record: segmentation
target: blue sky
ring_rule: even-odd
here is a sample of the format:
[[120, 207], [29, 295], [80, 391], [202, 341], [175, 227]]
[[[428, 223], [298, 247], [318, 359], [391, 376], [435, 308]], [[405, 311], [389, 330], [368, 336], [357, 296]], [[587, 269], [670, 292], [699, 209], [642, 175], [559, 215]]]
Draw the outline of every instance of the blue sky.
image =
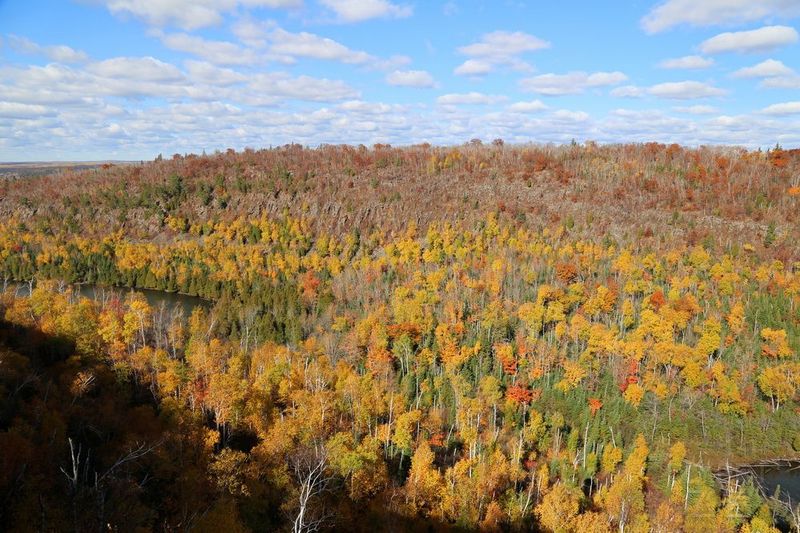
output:
[[324, 143], [459, 144], [473, 139], [544, 143], [594, 140], [602, 143], [651, 141], [760, 147], [800, 145], [800, 0], [693, 0], [586, 2], [323, 0], [0, 0], [0, 161], [53, 160], [151, 159], [156, 155], [260, 147], [296, 142], [312, 146]]

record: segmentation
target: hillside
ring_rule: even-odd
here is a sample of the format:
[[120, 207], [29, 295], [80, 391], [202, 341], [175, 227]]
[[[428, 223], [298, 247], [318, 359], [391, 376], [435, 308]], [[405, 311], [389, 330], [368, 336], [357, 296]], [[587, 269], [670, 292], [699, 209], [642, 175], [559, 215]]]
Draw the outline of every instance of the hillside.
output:
[[[29, 298], [4, 293], [0, 307], [0, 449], [9, 450], [0, 462], [0, 519], [12, 529], [135, 529], [220, 531], [307, 530], [691, 531], [765, 531], [798, 526], [789, 506], [759, 490], [753, 480], [721, 480], [715, 471], [726, 464], [800, 457], [800, 151], [641, 145], [510, 146], [499, 141], [451, 147], [324, 146], [313, 150], [296, 145], [74, 170], [0, 182], [0, 270], [7, 281], [29, 281], [36, 287]], [[190, 314], [153, 307], [140, 295], [93, 303], [69, 287], [78, 282], [200, 295], [213, 303]]]
[[310, 222], [338, 234], [351, 229], [400, 231], [409, 220], [422, 227], [441, 220], [470, 225], [494, 211], [533, 227], [568, 223], [587, 235], [640, 240], [650, 245], [688, 237], [691, 244], [707, 236], [721, 243], [744, 237], [757, 245], [770, 223], [776, 226], [777, 233], [791, 243], [797, 224], [797, 181], [800, 153], [778, 149], [767, 153], [721, 148], [684, 149], [676, 145], [505, 146], [499, 141], [489, 146], [476, 143], [446, 149], [422, 145], [408, 148], [328, 146], [310, 150], [295, 144], [268, 150], [200, 156], [179, 156], [140, 165], [105, 165], [101, 168], [69, 171], [39, 179], [3, 182], [0, 210], [4, 217], [15, 216], [57, 229], [62, 220], [82, 234], [97, 234], [121, 228], [134, 238], [173, 237], [166, 223], [174, 217], [195, 225], [206, 222], [289, 214], [308, 218]]

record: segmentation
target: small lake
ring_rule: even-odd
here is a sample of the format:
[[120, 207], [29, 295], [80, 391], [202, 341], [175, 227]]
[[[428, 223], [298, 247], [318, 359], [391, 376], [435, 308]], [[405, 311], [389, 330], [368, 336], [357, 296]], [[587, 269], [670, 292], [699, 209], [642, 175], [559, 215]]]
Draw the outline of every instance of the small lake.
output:
[[[758, 486], [762, 495], [767, 498], [773, 497], [780, 488], [778, 499], [785, 503], [790, 503], [794, 510], [800, 503], [800, 460], [778, 460], [759, 463], [741, 465], [728, 469], [715, 471], [715, 476], [723, 487], [729, 482], [736, 481], [741, 482], [748, 478], [752, 478]], [[790, 524], [780, 522], [779, 529], [789, 531]]]
[[785, 464], [771, 466], [754, 466], [750, 468], [759, 479], [763, 487], [765, 493], [769, 496], [773, 495], [776, 489], [780, 486], [780, 499], [785, 500], [789, 497], [795, 506], [800, 500], [800, 462], [790, 462]]
[[[194, 296], [178, 293], [146, 289], [133, 289], [121, 287], [108, 287], [90, 284], [73, 284], [72, 288], [75, 293], [98, 302], [104, 302], [114, 298], [124, 299], [129, 292], [137, 292], [143, 294], [151, 306], [157, 311], [163, 306], [166, 311], [173, 311], [179, 309], [183, 312], [184, 317], [188, 318], [195, 307], [199, 306], [207, 309], [213, 306], [213, 302]], [[17, 296], [29, 296], [29, 284], [19, 282], [9, 282], [6, 286], [6, 291], [14, 292]]]

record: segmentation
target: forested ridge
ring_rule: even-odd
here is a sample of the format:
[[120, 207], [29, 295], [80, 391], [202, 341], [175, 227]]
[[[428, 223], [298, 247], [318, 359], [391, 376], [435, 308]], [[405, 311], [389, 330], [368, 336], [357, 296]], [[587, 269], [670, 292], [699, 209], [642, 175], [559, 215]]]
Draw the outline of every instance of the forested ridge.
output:
[[[456, 147], [302, 146], [185, 156], [0, 182], [0, 273], [7, 281], [28, 282], [32, 291], [5, 292], [0, 303], [0, 526], [9, 530], [135, 531], [393, 530], [592, 531], [771, 531], [798, 527], [799, 509], [761, 492], [751, 480], [722, 480], [714, 473], [723, 466], [773, 458], [800, 459], [800, 247], [800, 152], [643, 145], [510, 146], [475, 142]], [[79, 296], [72, 285], [81, 283], [168, 291], [200, 296], [211, 303], [189, 314], [153, 306], [139, 293], [97, 302]]]

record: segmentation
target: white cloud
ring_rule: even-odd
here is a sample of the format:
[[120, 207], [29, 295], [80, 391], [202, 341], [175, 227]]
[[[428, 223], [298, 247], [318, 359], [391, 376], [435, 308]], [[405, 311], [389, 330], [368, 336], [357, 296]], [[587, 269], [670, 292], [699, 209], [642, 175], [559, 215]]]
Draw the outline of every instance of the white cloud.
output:
[[256, 48], [265, 46], [264, 38], [267, 30], [276, 26], [274, 22], [270, 21], [263, 22], [252, 18], [247, 15], [237, 20], [231, 27], [232, 32], [237, 36], [240, 41], [251, 47]]
[[669, 59], [662, 61], [659, 65], [660, 68], [669, 69], [703, 69], [712, 66], [714, 62], [712, 59], [696, 55], [691, 55], [678, 58]]
[[719, 112], [719, 110], [713, 106], [703, 105], [693, 105], [691, 106], [675, 107], [674, 110], [681, 113], [685, 113], [695, 115], [701, 115], [714, 114]]
[[333, 80], [322, 78], [315, 78], [304, 75], [294, 77], [281, 73], [263, 73], [251, 77], [248, 89], [269, 97], [275, 97], [282, 99], [327, 102], [343, 100], [360, 96], [360, 93], [341, 80]]
[[779, 76], [790, 76], [795, 72], [780, 61], [772, 59], [768, 59], [754, 66], [742, 68], [734, 72], [732, 76], [736, 78], [763, 78]]
[[151, 25], [161, 27], [173, 24], [186, 30], [190, 30], [222, 23], [222, 14], [234, 11], [240, 7], [287, 8], [302, 6], [302, 0], [97, 0], [105, 5], [110, 12], [116, 15], [129, 15], [140, 19]]
[[362, 64], [375, 59], [369, 54], [362, 51], [355, 51], [331, 39], [319, 36], [308, 32], [292, 33], [279, 28], [270, 33], [270, 39], [273, 43], [270, 49], [273, 53], [295, 57], [306, 57], [315, 59], [332, 60], [350, 64]]
[[549, 48], [551, 44], [532, 35], [522, 32], [516, 32], [497, 31], [484, 34], [478, 42], [458, 48], [459, 52], [465, 55], [475, 57], [481, 57], [493, 59], [503, 59], [511, 56], [542, 49]]
[[555, 95], [578, 94], [589, 88], [616, 85], [628, 79], [626, 75], [618, 71], [612, 72], [597, 72], [590, 74], [583, 72], [572, 72], [565, 74], [545, 74], [523, 79], [519, 82], [522, 90], [529, 91], [551, 96]]
[[36, 118], [49, 115], [55, 115], [55, 112], [42, 105], [17, 103], [18, 102], [10, 102], [0, 101], [0, 117], [10, 119], [23, 119]]
[[428, 88], [435, 87], [436, 83], [431, 74], [426, 71], [418, 70], [401, 71], [397, 70], [386, 76], [386, 82], [390, 85], [407, 87]]
[[337, 105], [338, 108], [348, 111], [368, 115], [385, 114], [394, 111], [406, 111], [408, 110], [407, 106], [392, 104], [386, 104], [378, 102], [369, 102], [361, 100], [350, 100]]
[[638, 98], [644, 96], [644, 91], [639, 87], [631, 85], [627, 85], [625, 86], [617, 87], [611, 90], [609, 94], [614, 97], [625, 98]]
[[628, 78], [624, 73], [617, 71], [612, 72], [597, 72], [590, 74], [586, 80], [586, 86], [593, 87], [615, 85], [627, 80]]
[[64, 63], [80, 63], [89, 60], [88, 56], [85, 52], [77, 50], [65, 45], [43, 46], [36, 43], [27, 38], [14, 35], [8, 35], [9, 46], [14, 50], [21, 53], [36, 55], [42, 55], [53, 61]]
[[532, 101], [518, 102], [511, 104], [508, 108], [509, 111], [517, 113], [531, 113], [543, 111], [548, 109], [548, 106], [541, 101], [537, 99]]
[[729, 52], [748, 53], [767, 52], [786, 45], [798, 42], [798, 33], [794, 28], [787, 26], [766, 26], [755, 30], [721, 33], [701, 43], [699, 48], [703, 53], [712, 54]]
[[800, 114], [800, 101], [795, 101], [791, 102], [773, 104], [761, 110], [762, 113], [770, 115], [783, 115]]
[[800, 75], [795, 75], [772, 77], [765, 79], [758, 85], [763, 88], [786, 89], [800, 89]]
[[800, 15], [800, 4], [795, 0], [668, 0], [663, 2], [649, 12], [641, 21], [643, 28], [649, 33], [660, 32], [681, 24], [688, 24], [696, 26], [705, 26], [749, 22], [775, 17], [791, 18]]
[[[140, 98], [155, 97], [165, 99], [187, 97], [191, 88], [180, 69], [152, 58], [126, 58], [122, 57], [89, 64], [85, 69], [74, 69], [63, 65], [52, 63], [42, 67], [34, 66], [4, 69], [0, 75], [0, 80], [9, 80], [5, 83], [0, 82], [0, 92], [5, 100], [22, 103], [52, 105], [68, 107], [89, 107], [96, 109], [104, 104], [103, 97]], [[214, 91], [208, 90], [205, 97], [214, 97]]]
[[705, 83], [694, 81], [683, 81], [679, 82], [673, 82], [663, 83], [652, 86], [646, 91], [651, 95], [661, 98], [668, 99], [696, 99], [721, 96], [727, 93], [723, 90]]
[[[239, 95], [233, 95], [232, 104], [218, 101], [158, 103], [140, 109], [112, 110], [100, 103], [97, 108], [56, 106], [56, 116], [47, 115], [37, 118], [0, 120], [0, 159], [12, 160], [24, 158], [77, 159], [150, 159], [157, 154], [212, 152], [216, 149], [254, 147], [295, 142], [312, 146], [324, 143], [372, 144], [382, 142], [398, 145], [428, 142], [435, 144], [460, 144], [472, 138], [490, 139], [501, 138], [508, 143], [567, 143], [573, 138], [579, 142], [590, 139], [603, 143], [656, 141], [666, 143], [677, 142], [693, 146], [704, 144], [738, 144], [750, 147], [774, 146], [776, 140], [787, 147], [800, 143], [800, 117], [762, 114], [713, 117], [673, 115], [664, 110], [614, 110], [605, 115], [566, 109], [536, 113], [523, 113], [478, 106], [438, 106], [402, 105], [347, 99], [340, 103], [311, 106], [248, 107]], [[0, 66], [0, 91], [6, 89], [7, 72]], [[248, 89], [243, 95], [254, 93]]]
[[575, 122], [582, 122], [586, 121], [591, 117], [588, 113], [581, 111], [577, 111], [565, 110], [564, 109], [555, 111], [552, 115], [555, 119], [564, 121]]
[[231, 102], [243, 105], [270, 106], [297, 101], [332, 102], [359, 97], [359, 92], [343, 81], [291, 75], [280, 72], [245, 74], [200, 61], [185, 61], [186, 72], [151, 57], [137, 58], [120, 57], [93, 63], [81, 71], [53, 63], [44, 67], [13, 68], [0, 68], [0, 81], [0, 93], [5, 101], [22, 104], [56, 106], [62, 108], [99, 109], [107, 106], [105, 97], [116, 97], [128, 100], [155, 99], [177, 103], [186, 101], [198, 103]]
[[259, 62], [259, 56], [252, 50], [243, 48], [233, 42], [207, 40], [197, 36], [183, 33], [159, 35], [165, 46], [171, 49], [195, 55], [213, 64], [220, 65], [251, 65]]
[[243, 82], [248, 79], [246, 75], [231, 69], [221, 68], [207, 62], [201, 61], [188, 60], [184, 64], [188, 74], [191, 79], [209, 85], [228, 86]]
[[320, 3], [333, 11], [341, 22], [359, 22], [375, 18], [403, 18], [411, 16], [413, 10], [411, 6], [393, 4], [387, 0], [320, 0]]
[[89, 64], [86, 70], [92, 73], [105, 78], [137, 80], [151, 82], [172, 82], [181, 80], [183, 76], [179, 69], [172, 65], [149, 56], [147, 57], [119, 57]]
[[493, 69], [493, 64], [482, 60], [468, 59], [454, 70], [454, 74], [466, 76], [482, 76], [490, 73]]
[[494, 95], [489, 95], [477, 92], [470, 92], [468, 93], [454, 93], [442, 95], [437, 98], [437, 103], [441, 105], [489, 105], [498, 103], [506, 100], [506, 96]]
[[456, 68], [453, 72], [458, 75], [473, 76], [479, 76], [487, 74], [498, 66], [507, 66], [514, 69], [523, 71], [531, 69], [530, 65], [518, 57], [522, 54], [548, 48], [550, 47], [550, 43], [532, 35], [522, 32], [495, 31], [482, 35], [478, 42], [458, 48], [458, 52], [470, 58]]
[[366, 52], [352, 49], [332, 39], [307, 32], [290, 32], [276, 26], [274, 22], [258, 23], [247, 18], [236, 23], [233, 28], [234, 33], [244, 42], [252, 47], [264, 50], [264, 59], [290, 64], [296, 62], [297, 58], [305, 58], [334, 61], [373, 68], [381, 70], [389, 70], [410, 63], [410, 58], [403, 56], [394, 56], [387, 59], [378, 58]]
[[388, 59], [381, 59], [365, 52], [351, 49], [344, 45], [331, 39], [307, 32], [293, 33], [277, 27], [266, 35], [271, 44], [268, 48], [271, 54], [281, 57], [295, 58], [302, 57], [323, 60], [337, 61], [348, 64], [367, 66], [383, 70], [392, 68], [409, 63], [411, 59], [405, 56], [394, 56]]

